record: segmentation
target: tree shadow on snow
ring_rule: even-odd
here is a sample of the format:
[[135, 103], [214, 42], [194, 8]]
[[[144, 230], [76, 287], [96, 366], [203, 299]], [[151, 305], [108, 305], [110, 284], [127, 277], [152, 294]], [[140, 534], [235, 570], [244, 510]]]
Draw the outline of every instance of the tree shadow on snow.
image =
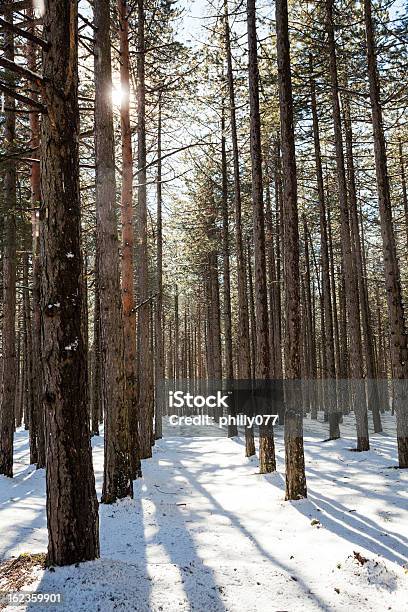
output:
[[293, 502], [292, 507], [309, 519], [317, 517], [324, 528], [355, 545], [361, 546], [375, 554], [379, 555], [390, 561], [402, 565], [408, 557], [407, 539], [400, 535], [381, 528], [376, 522], [356, 512], [352, 512], [342, 504], [314, 491], [309, 488], [306, 503]]
[[[173, 464], [173, 469], [187, 482], [191, 488], [196, 490], [200, 495], [208, 500], [212, 507], [211, 513], [227, 519], [233, 528], [237, 529], [244, 537], [248, 539], [256, 551], [278, 568], [283, 575], [291, 581], [292, 579], [293, 570], [277, 559], [267, 551], [253, 534], [242, 523], [234, 512], [225, 509], [207, 489], [203, 485], [198, 482], [197, 477], [200, 473], [204, 474], [217, 471], [221, 469], [242, 468], [242, 465], [220, 466], [212, 464], [203, 464], [202, 455], [199, 451], [189, 450], [186, 452], [185, 446], [182, 453], [191, 462], [192, 456], [197, 455], [197, 464], [201, 468], [198, 470], [194, 470], [194, 477], [192, 474], [189, 467], [184, 467], [181, 461], [177, 464]], [[301, 577], [297, 575], [295, 584], [301, 596], [312, 601], [322, 610], [327, 610], [327, 605], [312, 591]], [[203, 522], [203, 516], [196, 513], [190, 513], [189, 517], [194, 525], [195, 514], [199, 522]], [[193, 542], [191, 535], [188, 535], [189, 542]], [[222, 559], [220, 559], [220, 564], [222, 564]]]
[[117, 609], [129, 612], [150, 612], [152, 580], [147, 567], [146, 544], [144, 533], [144, 517], [140, 497], [132, 500], [128, 498], [111, 505], [99, 505], [101, 558], [94, 561], [70, 566], [53, 568], [46, 570], [35, 590], [38, 593], [62, 593], [62, 604], [48, 604], [44, 605], [36, 603], [28, 605], [27, 610], [31, 612], [79, 612], [110, 612]]

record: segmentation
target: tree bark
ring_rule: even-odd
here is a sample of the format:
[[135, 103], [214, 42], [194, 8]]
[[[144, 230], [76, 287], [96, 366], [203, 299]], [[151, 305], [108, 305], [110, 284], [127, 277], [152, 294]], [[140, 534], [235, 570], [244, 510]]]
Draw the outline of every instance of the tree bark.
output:
[[[234, 190], [235, 241], [237, 264], [238, 314], [238, 349], [237, 378], [247, 380], [251, 378], [250, 363], [249, 322], [246, 277], [245, 253], [242, 234], [241, 205], [241, 189], [239, 157], [236, 115], [235, 90], [232, 62], [228, 8], [228, 0], [224, 0], [224, 39], [227, 64], [227, 75], [230, 104], [229, 103], [233, 160]], [[253, 429], [245, 427], [245, 434], [246, 445], [245, 452], [247, 457], [255, 455], [255, 449]]]
[[403, 468], [408, 468], [408, 417], [406, 380], [408, 376], [408, 358], [406, 325], [393, 224], [385, 141], [383, 125], [377, 64], [375, 34], [372, 16], [371, 0], [364, 0], [364, 10], [367, 46], [368, 75], [369, 81], [377, 184], [382, 239], [383, 245], [384, 271], [389, 323], [391, 359], [393, 376], [396, 380], [395, 389], [395, 406], [397, 422], [397, 434], [399, 466]]
[[[256, 15], [255, 0], [247, 0], [247, 17], [249, 64], [248, 69], [250, 116], [250, 147], [252, 178], [252, 207], [254, 254], [254, 280], [256, 331], [256, 348], [255, 377], [257, 381], [269, 379], [270, 371], [270, 365], [267, 286], [265, 247], [265, 232], [261, 142], [261, 132], [259, 102], [259, 75], [257, 55]], [[276, 470], [276, 464], [273, 431], [272, 426], [268, 424], [259, 426], [259, 455], [260, 473], [268, 473]]]
[[[5, 170], [4, 183], [4, 193], [5, 215], [4, 226], [5, 242], [3, 258], [3, 310], [2, 333], [3, 374], [0, 419], [0, 474], [10, 477], [13, 477], [13, 444], [15, 421], [14, 409], [16, 392], [17, 366], [16, 355], [16, 222], [15, 216], [16, 210], [16, 166], [13, 159], [9, 159]], [[15, 144], [15, 101], [11, 96], [5, 95], [4, 100], [5, 111], [4, 134], [6, 151], [13, 151]], [[12, 30], [7, 30], [4, 34], [4, 57], [14, 62], [14, 36]], [[5, 6], [5, 14], [8, 21], [12, 22], [12, 11]]]
[[406, 180], [404, 159], [403, 152], [401, 137], [398, 137], [398, 148], [400, 168], [401, 178], [402, 197], [404, 209], [404, 221], [406, 237], [406, 253], [408, 258], [408, 197]]
[[[137, 44], [138, 48], [137, 61], [137, 106], [138, 126], [137, 130], [138, 138], [138, 205], [137, 214], [138, 218], [137, 235], [138, 276], [139, 299], [142, 304], [148, 299], [148, 250], [147, 229], [146, 142], [145, 77], [145, 15], [144, 0], [137, 0], [138, 25], [137, 32]], [[138, 346], [139, 350], [138, 361], [138, 373], [139, 393], [138, 406], [140, 445], [140, 458], [146, 458], [151, 457], [151, 447], [153, 420], [152, 358], [150, 340], [150, 306], [148, 301], [138, 309]]]
[[[160, 95], [158, 113], [157, 148], [157, 177], [156, 190], [157, 212], [156, 242], [157, 276], [156, 318], [155, 323], [156, 345], [156, 387], [164, 383], [165, 373], [165, 355], [163, 329], [164, 325], [163, 292], [163, 238], [162, 215], [162, 149], [161, 145], [162, 139], [162, 101]], [[160, 440], [163, 436], [161, 407], [160, 402], [156, 401], [155, 420], [155, 438]]]
[[94, 307], [93, 336], [92, 359], [91, 403], [91, 436], [99, 435], [99, 422], [100, 416], [103, 412], [102, 401], [103, 401], [102, 382], [101, 346], [100, 327], [100, 300], [98, 272], [99, 268], [98, 259], [98, 246], [96, 243], [94, 282]]
[[78, 81], [78, 55], [77, 3], [67, 0], [45, 0], [44, 31], [51, 46], [44, 53], [45, 102], [49, 113], [43, 117], [41, 140], [41, 184], [42, 194], [41, 215], [43, 226], [41, 241], [41, 308], [42, 348], [44, 379], [44, 396], [47, 448], [46, 460], [48, 543], [48, 565], [65, 565], [93, 559], [99, 556], [98, 509], [93, 471], [87, 404], [87, 360], [82, 321], [83, 307], [82, 266], [80, 238], [79, 136]]
[[[30, 425], [30, 463], [36, 463], [38, 468], [45, 468], [45, 432], [44, 415], [42, 399], [42, 389], [41, 344], [40, 284], [41, 280], [39, 249], [40, 224], [39, 213], [41, 201], [40, 164], [36, 158], [31, 164], [30, 173], [31, 203], [32, 210], [31, 215], [32, 241], [32, 278], [33, 278], [31, 327], [29, 331], [31, 337], [29, 341], [33, 355], [32, 360], [31, 374], [32, 400], [29, 417]], [[34, 152], [40, 146], [40, 117], [38, 112], [33, 111], [29, 113], [30, 133], [30, 145]], [[33, 42], [27, 41], [27, 66], [33, 72], [37, 72], [37, 51]], [[27, 10], [28, 17], [33, 20], [30, 29], [34, 36], [36, 32], [34, 7], [30, 6]], [[36, 85], [31, 83], [32, 91], [30, 96], [33, 101], [38, 101], [38, 94], [36, 90]], [[38, 153], [33, 154], [37, 159]]]
[[247, 236], [246, 242], [248, 247], [246, 248], [247, 254], [246, 267], [247, 271], [248, 295], [248, 305], [250, 328], [250, 342], [251, 374], [251, 378], [255, 379], [256, 375], [255, 371], [256, 365], [256, 354], [257, 350], [256, 343], [256, 322], [255, 303], [254, 288], [252, 258], [252, 253], [250, 236]]
[[207, 255], [205, 267], [205, 276], [207, 284], [207, 303], [208, 343], [209, 350], [208, 369], [208, 378], [218, 381], [222, 379], [221, 331], [220, 312], [220, 298], [218, 266], [217, 239], [217, 233], [216, 220], [217, 214], [213, 192], [208, 198], [208, 207], [206, 211], [206, 236], [209, 246], [209, 251]]
[[[32, 457], [36, 456], [37, 468], [45, 468], [45, 434], [44, 413], [42, 399], [42, 392], [43, 386], [41, 360], [41, 341], [40, 284], [41, 275], [39, 250], [40, 230], [40, 223], [39, 212], [41, 201], [40, 166], [39, 161], [32, 161], [30, 179], [32, 212], [31, 217], [32, 231], [33, 283], [33, 294], [32, 305], [33, 309], [32, 324], [32, 348], [34, 357], [32, 370], [33, 380], [33, 398], [32, 417], [30, 427], [30, 439], [35, 446]], [[30, 146], [35, 150], [40, 146], [40, 127], [39, 114], [31, 111], [29, 118], [31, 135]], [[28, 41], [28, 68], [33, 72], [37, 72], [37, 54], [34, 44]], [[30, 96], [35, 102], [38, 98], [35, 84], [32, 84], [33, 91]], [[34, 11], [32, 7], [28, 11], [29, 16], [34, 18]], [[33, 24], [31, 33], [35, 34], [35, 28]]]
[[348, 178], [350, 218], [354, 249], [353, 248], [355, 265], [357, 273], [359, 297], [361, 308], [361, 318], [365, 351], [365, 358], [367, 371], [368, 401], [368, 405], [371, 409], [373, 418], [374, 432], [378, 433], [382, 431], [381, 419], [379, 408], [380, 404], [378, 386], [376, 381], [377, 375], [377, 370], [375, 360], [372, 328], [369, 302], [363, 258], [362, 236], [360, 236], [360, 225], [358, 217], [358, 210], [353, 151], [353, 134], [350, 110], [350, 104], [347, 96], [344, 96], [344, 128], [346, 143]]
[[124, 351], [126, 386], [125, 398], [129, 419], [129, 446], [133, 478], [140, 474], [141, 470], [138, 445], [136, 369], [136, 317], [134, 293], [134, 267], [133, 262], [134, 240], [133, 217], [133, 161], [130, 116], [130, 81], [128, 7], [127, 0], [117, 0], [117, 6], [119, 22], [120, 70], [121, 103], [120, 110], [122, 161], [121, 208], [122, 240], [121, 267], [122, 299], [124, 334]]
[[351, 238], [349, 210], [348, 206], [341, 119], [339, 96], [339, 91], [333, 17], [333, 0], [326, 0], [326, 28], [328, 39], [328, 47], [330, 59], [330, 69], [332, 109], [335, 143], [337, 178], [339, 196], [341, 240], [345, 279], [345, 294], [350, 341], [350, 366], [351, 384], [353, 388], [354, 409], [356, 421], [357, 437], [357, 451], [369, 450], [368, 421], [365, 394], [363, 387], [363, 359], [361, 339], [360, 316], [360, 308], [356, 272], [354, 264]]
[[303, 416], [297, 381], [301, 376], [299, 355], [300, 337], [300, 290], [299, 245], [296, 168], [291, 74], [287, 0], [276, 0], [276, 26], [279, 93], [282, 153], [284, 245], [285, 317], [286, 323], [285, 356], [285, 377], [290, 381], [285, 396], [286, 403], [285, 428], [286, 499], [299, 499], [307, 496], [303, 444]]
[[[221, 123], [221, 154], [222, 176], [222, 230], [223, 260], [223, 311], [224, 333], [224, 376], [227, 381], [231, 381], [234, 379], [233, 358], [232, 331], [231, 294], [230, 263], [229, 219], [228, 182], [227, 154], [226, 149], [225, 126], [225, 112], [223, 103]], [[227, 436], [232, 437], [238, 435], [237, 424], [228, 423]], [[235, 415], [234, 409], [231, 414]]]
[[[331, 292], [330, 265], [328, 243], [327, 222], [321, 153], [319, 127], [314, 76], [311, 76], [310, 86], [311, 90], [311, 101], [313, 124], [313, 133], [319, 207], [320, 229], [320, 249], [322, 269], [322, 287], [325, 329], [323, 350], [325, 355], [325, 370], [322, 375], [327, 381], [327, 393], [326, 398], [328, 402], [327, 410], [329, 417], [329, 439], [336, 439], [340, 437], [339, 416], [337, 411], [336, 390], [336, 376], [333, 319]], [[311, 75], [313, 70], [312, 57], [310, 63]]]
[[[283, 362], [282, 321], [282, 272], [281, 259], [283, 234], [282, 211], [282, 180], [280, 150], [280, 136], [278, 132], [276, 140], [276, 146], [274, 176], [275, 198], [275, 224], [272, 220], [272, 232], [275, 227], [276, 239], [276, 281], [273, 288], [275, 308], [274, 315], [274, 353], [273, 366], [275, 379], [282, 384], [283, 374]], [[277, 406], [277, 410], [279, 418], [279, 425], [284, 425], [284, 401], [280, 401]], [[312, 359], [311, 368], [315, 367], [315, 341], [314, 336], [312, 336], [312, 357], [314, 354], [314, 360]]]
[[25, 399], [24, 403], [25, 421], [29, 423], [30, 464], [35, 464], [38, 456], [37, 451], [37, 440], [35, 423], [34, 404], [34, 387], [33, 364], [34, 360], [33, 356], [32, 337], [31, 306], [29, 291], [29, 268], [28, 253], [24, 253], [22, 262], [23, 266], [23, 305], [24, 327], [24, 355], [25, 385]]
[[95, 129], [96, 192], [96, 220], [98, 251], [98, 271], [100, 306], [101, 336], [102, 388], [105, 415], [105, 431], [104, 440], [105, 456], [102, 501], [106, 503], [113, 503], [118, 499], [133, 495], [129, 449], [129, 422], [125, 394], [124, 339], [119, 267], [119, 245], [115, 209], [116, 194], [112, 100], [110, 25], [109, 4], [101, 0], [96, 0], [94, 6], [95, 42]]

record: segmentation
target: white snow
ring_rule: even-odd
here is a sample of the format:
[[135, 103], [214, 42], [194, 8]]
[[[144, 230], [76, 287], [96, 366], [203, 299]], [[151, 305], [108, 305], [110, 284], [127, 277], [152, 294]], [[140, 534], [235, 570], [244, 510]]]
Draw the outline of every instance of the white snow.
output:
[[73, 342], [66, 346], [65, 345], [65, 350], [70, 351], [74, 351], [78, 348], [79, 342], [77, 337]]
[[[298, 502], [284, 502], [284, 457], [281, 427], [276, 428], [278, 470], [276, 474], [264, 476], [258, 474], [257, 459], [245, 460], [243, 440], [214, 437], [176, 437], [174, 428], [165, 427], [165, 438], [156, 444], [153, 458], [143, 462], [144, 479], [135, 482], [135, 499], [100, 507], [101, 559], [75, 567], [57, 568], [54, 572], [38, 570], [35, 582], [26, 587], [27, 591], [62, 592], [64, 603], [57, 605], [34, 604], [9, 610], [88, 611], [216, 611], [253, 612], [330, 610], [393, 610], [400, 612], [408, 608], [408, 575], [403, 567], [408, 558], [408, 472], [396, 469], [396, 447], [393, 417], [386, 415], [386, 434], [371, 435], [371, 452], [357, 453], [349, 451], [354, 445], [351, 417], [346, 417], [341, 432], [349, 437], [333, 442], [321, 442], [327, 435], [327, 424], [305, 421], [305, 443], [309, 498]], [[45, 552], [47, 547], [44, 471], [30, 466], [26, 432], [18, 430], [15, 441], [15, 479], [0, 478], [0, 560], [26, 552]], [[97, 489], [100, 494], [102, 480], [103, 437], [95, 437], [93, 441]], [[362, 565], [354, 553], [365, 561]]]

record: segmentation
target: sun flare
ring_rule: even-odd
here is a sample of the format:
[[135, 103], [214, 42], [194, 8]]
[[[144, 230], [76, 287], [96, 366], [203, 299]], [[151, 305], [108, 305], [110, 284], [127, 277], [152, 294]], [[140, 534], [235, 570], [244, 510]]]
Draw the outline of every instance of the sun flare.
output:
[[116, 86], [112, 88], [112, 104], [115, 106], [120, 106], [121, 103], [125, 96], [125, 93], [121, 86]]

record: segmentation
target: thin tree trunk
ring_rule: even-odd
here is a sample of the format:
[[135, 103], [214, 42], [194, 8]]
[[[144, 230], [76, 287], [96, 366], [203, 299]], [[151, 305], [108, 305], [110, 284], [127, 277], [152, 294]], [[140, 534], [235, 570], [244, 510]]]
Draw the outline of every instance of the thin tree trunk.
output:
[[[221, 152], [222, 174], [222, 234], [223, 256], [223, 311], [224, 333], [224, 353], [225, 365], [224, 376], [227, 381], [232, 381], [234, 377], [233, 364], [232, 325], [231, 303], [230, 270], [229, 218], [228, 185], [228, 174], [226, 146], [224, 104], [223, 104], [221, 124]], [[238, 435], [237, 427], [235, 423], [228, 423], [227, 436], [232, 437]], [[235, 416], [235, 410], [232, 410], [231, 415]]]
[[[162, 217], [162, 163], [161, 159], [162, 153], [161, 147], [162, 133], [162, 101], [160, 96], [159, 103], [158, 114], [157, 149], [157, 180], [156, 189], [157, 211], [156, 243], [157, 255], [157, 286], [156, 311], [156, 322], [155, 326], [156, 340], [156, 386], [163, 384], [165, 376], [165, 354], [163, 336], [164, 321], [163, 298], [163, 240]], [[162, 430], [162, 421], [161, 406], [159, 402], [156, 402], [155, 423], [155, 435], [156, 439], [161, 439], [163, 435]]]
[[[328, 243], [326, 208], [322, 166], [319, 127], [315, 86], [315, 82], [312, 75], [310, 84], [311, 88], [311, 100], [313, 123], [313, 131], [317, 182], [319, 206], [320, 228], [320, 249], [322, 268], [322, 288], [325, 330], [323, 348], [325, 359], [325, 370], [322, 377], [327, 380], [327, 398], [328, 402], [327, 409], [329, 417], [329, 439], [336, 439], [340, 437], [339, 416], [337, 410], [336, 391], [335, 387], [336, 383], [335, 355], [333, 321], [333, 313], [331, 295], [330, 266]], [[313, 70], [312, 58], [310, 58], [311, 74]]]
[[208, 295], [207, 299], [208, 309], [208, 342], [210, 349], [211, 357], [208, 364], [210, 372], [208, 378], [221, 382], [222, 376], [221, 337], [219, 280], [218, 267], [218, 256], [216, 248], [217, 239], [216, 216], [216, 208], [213, 194], [210, 194], [207, 215], [207, 228], [206, 226], [207, 237], [210, 247], [207, 257], [206, 270], [206, 275], [208, 286]]
[[397, 421], [397, 435], [399, 464], [400, 468], [408, 468], [408, 417], [406, 380], [408, 376], [408, 359], [406, 325], [404, 308], [403, 304], [399, 269], [393, 225], [389, 181], [387, 166], [386, 148], [383, 125], [377, 64], [375, 34], [373, 25], [371, 0], [364, 0], [364, 9], [367, 45], [368, 76], [369, 80], [377, 183], [381, 229], [383, 245], [384, 271], [390, 333], [390, 345], [393, 376], [396, 380], [395, 389], [395, 405]]
[[25, 413], [25, 419], [29, 424], [30, 463], [33, 464], [37, 462], [37, 441], [35, 424], [34, 405], [34, 388], [33, 365], [34, 359], [33, 355], [32, 338], [31, 308], [29, 290], [29, 268], [28, 253], [23, 253], [23, 302], [24, 324], [24, 356], [26, 375], [26, 390]]
[[[30, 183], [31, 189], [31, 200], [32, 212], [31, 216], [32, 230], [33, 284], [33, 296], [32, 303], [33, 307], [32, 326], [32, 345], [33, 353], [36, 357], [33, 361], [33, 403], [30, 435], [32, 440], [36, 439], [36, 451], [33, 450], [33, 458], [36, 454], [37, 469], [44, 468], [46, 460], [45, 453], [45, 435], [44, 408], [42, 400], [43, 386], [41, 360], [41, 341], [40, 282], [41, 276], [39, 247], [40, 235], [40, 222], [39, 211], [41, 202], [40, 166], [39, 160], [31, 163]], [[31, 136], [30, 145], [34, 151], [40, 146], [40, 121], [38, 112], [30, 112], [29, 116]], [[33, 72], [38, 72], [36, 46], [29, 40], [28, 45], [28, 68]], [[31, 99], [38, 100], [36, 85], [32, 83]], [[28, 16], [34, 19], [34, 11], [31, 6], [28, 11]], [[35, 35], [35, 20], [30, 29], [31, 33]], [[34, 152], [33, 156], [38, 156]]]
[[285, 376], [289, 381], [285, 396], [286, 401], [285, 430], [286, 499], [299, 499], [307, 496], [303, 444], [303, 415], [297, 382], [301, 376], [299, 355], [300, 337], [300, 290], [299, 245], [296, 165], [293, 120], [293, 105], [291, 75], [287, 0], [276, 0], [276, 26], [279, 93], [282, 153], [283, 195], [284, 256], [285, 306], [286, 334], [285, 345]]
[[116, 192], [113, 124], [111, 95], [112, 89], [111, 64], [110, 23], [109, 4], [101, 0], [96, 0], [94, 5], [95, 43], [95, 150], [96, 172], [96, 219], [98, 250], [98, 271], [100, 306], [101, 334], [102, 389], [105, 414], [105, 423], [104, 446], [105, 450], [104, 475], [102, 498], [103, 503], [112, 503], [119, 499], [133, 494], [129, 448], [129, 431], [128, 414], [125, 396], [124, 337], [119, 268], [119, 245], [115, 209]]
[[119, 22], [120, 68], [121, 103], [120, 108], [122, 159], [121, 206], [122, 240], [121, 267], [122, 298], [124, 337], [124, 356], [126, 385], [125, 398], [129, 421], [129, 446], [132, 474], [133, 478], [141, 474], [138, 445], [137, 424], [136, 357], [136, 317], [134, 293], [134, 270], [133, 261], [134, 241], [133, 218], [133, 161], [130, 116], [130, 81], [129, 48], [128, 7], [127, 0], [117, 0], [117, 6]]
[[[2, 337], [3, 374], [0, 416], [0, 474], [10, 477], [13, 477], [13, 442], [15, 422], [14, 408], [15, 404], [17, 371], [16, 350], [16, 221], [16, 166], [13, 160], [9, 158], [4, 177], [4, 198], [5, 214], [4, 227], [5, 243], [3, 257], [3, 304]], [[5, 94], [4, 98], [5, 116], [4, 127], [5, 149], [12, 151], [15, 145], [15, 102], [13, 97]], [[4, 57], [10, 61], [14, 61], [14, 34], [8, 29], [4, 34]], [[5, 5], [5, 18], [12, 23], [12, 10]]]
[[357, 433], [357, 451], [369, 450], [368, 420], [365, 393], [363, 389], [363, 358], [361, 340], [360, 315], [360, 309], [356, 271], [354, 265], [351, 237], [344, 159], [342, 130], [340, 109], [336, 54], [333, 18], [333, 0], [326, 0], [326, 27], [328, 38], [328, 46], [330, 58], [330, 69], [332, 109], [335, 143], [337, 178], [339, 198], [342, 254], [344, 265], [347, 316], [351, 341], [349, 346], [350, 352], [350, 366], [351, 384], [353, 388], [354, 408]]
[[[252, 177], [252, 209], [254, 252], [254, 284], [256, 327], [256, 346], [255, 377], [257, 381], [268, 380], [270, 372], [270, 365], [267, 286], [265, 247], [265, 232], [261, 143], [261, 132], [259, 102], [259, 76], [257, 55], [256, 15], [255, 0], [247, 0], [247, 17], [249, 64], [248, 69], [250, 116], [250, 146]], [[271, 424], [262, 424], [259, 428], [259, 461], [260, 473], [268, 473], [276, 470], [276, 465], [273, 429]]]
[[[145, 19], [144, 0], [137, 0], [137, 7], [138, 22], [137, 35], [138, 52], [137, 57], [137, 71], [138, 155], [138, 220], [137, 235], [138, 247], [137, 251], [139, 264], [138, 270], [139, 296], [141, 304], [148, 299], [148, 251], [147, 228], [146, 146], [145, 109]], [[139, 364], [138, 368], [139, 398], [138, 404], [140, 447], [141, 459], [151, 457], [151, 446], [153, 418], [152, 358], [150, 340], [150, 306], [148, 301], [138, 309], [138, 330]]]
[[99, 435], [99, 419], [101, 412], [103, 415], [102, 400], [103, 396], [102, 391], [102, 383], [101, 374], [102, 370], [101, 357], [100, 319], [100, 300], [98, 272], [99, 268], [98, 259], [98, 245], [96, 245], [94, 280], [94, 310], [93, 333], [92, 366], [91, 406], [91, 436]]
[[177, 381], [180, 377], [180, 361], [179, 357], [180, 351], [180, 333], [179, 310], [179, 302], [178, 287], [179, 286], [175, 285], [174, 302], [174, 317], [175, 321], [174, 338], [174, 377]]
[[[236, 113], [235, 92], [231, 50], [228, 8], [228, 0], [224, 0], [224, 39], [227, 64], [227, 74], [230, 105], [230, 116], [233, 162], [234, 190], [235, 241], [237, 264], [238, 314], [238, 351], [239, 357], [238, 361], [237, 378], [244, 380], [249, 380], [251, 376], [250, 363], [249, 322], [246, 277], [245, 252], [242, 235], [241, 206], [241, 188]], [[255, 452], [253, 429], [246, 427], [245, 432], [246, 447], [245, 452], [247, 457], [253, 456]]]
[[277, 364], [276, 366], [277, 357], [275, 353], [277, 344], [275, 336], [276, 332], [276, 319], [279, 315], [277, 310], [276, 295], [276, 287], [277, 283], [276, 276], [276, 266], [275, 243], [272, 216], [270, 190], [269, 181], [266, 189], [265, 236], [267, 257], [268, 287], [269, 313], [269, 333], [270, 355], [270, 377], [276, 380], [276, 376]]
[[365, 358], [367, 371], [368, 399], [368, 404], [372, 412], [374, 428], [374, 432], [378, 433], [382, 431], [381, 419], [379, 409], [379, 397], [378, 386], [376, 381], [377, 375], [375, 360], [370, 311], [367, 287], [362, 251], [362, 241], [360, 235], [360, 226], [358, 218], [358, 211], [353, 152], [353, 136], [349, 101], [347, 96], [344, 96], [344, 121], [347, 157], [348, 178], [349, 192], [349, 202], [351, 226], [354, 245], [354, 257], [357, 274], [362, 326], [365, 349]]
[[332, 232], [331, 213], [328, 199], [326, 203], [327, 215], [327, 227], [328, 245], [330, 269], [330, 278], [332, 302], [333, 320], [334, 341], [335, 351], [335, 369], [338, 378], [344, 378], [342, 372], [340, 352], [339, 322], [338, 319], [337, 298], [336, 289], [335, 264], [334, 260], [333, 243]]
[[[278, 132], [276, 139], [276, 146], [274, 176], [275, 200], [275, 223], [272, 222], [272, 231], [275, 226], [276, 238], [276, 281], [273, 288], [275, 308], [274, 324], [274, 364], [275, 377], [282, 392], [283, 366], [283, 361], [282, 350], [283, 346], [282, 339], [282, 297], [281, 246], [283, 233], [282, 228], [282, 182], [280, 152], [280, 136]], [[284, 401], [279, 401], [277, 405], [277, 410], [279, 418], [279, 425], [284, 425]], [[312, 355], [316, 355], [313, 349], [316, 340], [312, 337]], [[312, 360], [311, 368], [315, 367], [315, 361]]]
[[[26, 376], [25, 368], [26, 364], [25, 353], [25, 345], [26, 343], [25, 334], [24, 311], [23, 304], [19, 303], [16, 310], [16, 364], [16, 390], [14, 406], [14, 428], [17, 429], [21, 425], [25, 402]], [[17, 269], [17, 278], [19, 275]]]
[[256, 344], [256, 317], [255, 308], [254, 285], [253, 279], [252, 258], [250, 237], [248, 235], [247, 240], [247, 258], [246, 265], [248, 281], [248, 305], [250, 328], [250, 347], [251, 369], [251, 378], [255, 380], [256, 354], [257, 349]]
[[406, 180], [404, 159], [403, 152], [401, 137], [398, 137], [398, 147], [401, 179], [402, 197], [403, 201], [404, 211], [404, 221], [406, 237], [406, 253], [408, 258], [408, 197]]

